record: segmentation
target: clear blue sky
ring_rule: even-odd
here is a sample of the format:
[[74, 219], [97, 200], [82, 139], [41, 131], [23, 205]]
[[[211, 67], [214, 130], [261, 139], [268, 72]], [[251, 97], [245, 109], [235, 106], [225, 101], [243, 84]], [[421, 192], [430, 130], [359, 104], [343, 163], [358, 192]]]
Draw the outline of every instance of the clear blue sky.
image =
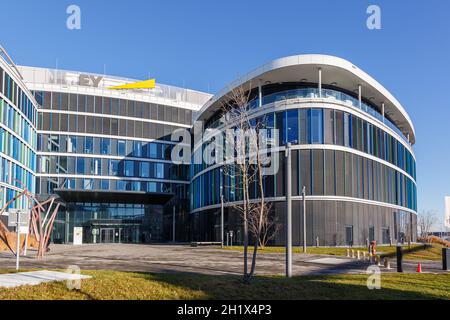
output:
[[[237, 1], [233, 0], [213, 1], [164, 0], [152, 1], [58, 0], [22, 1], [2, 1], [1, 12], [0, 42], [9, 52], [18, 64], [48, 67], [54, 67], [57, 59], [59, 68], [103, 73], [104, 65], [108, 74], [144, 79], [150, 74], [160, 82], [214, 93], [238, 76], [273, 59], [294, 54], [317, 53], [336, 55], [351, 61], [370, 74], [392, 92], [408, 111], [415, 125], [417, 137], [415, 150], [418, 161], [418, 192], [419, 210], [437, 210], [443, 216], [445, 195], [450, 195], [450, 8], [450, 1], [444, 0], [413, 1], [409, 0], [355, 0]], [[78, 31], [66, 29], [66, 7], [71, 4], [80, 5], [82, 15], [82, 29]], [[369, 4], [380, 5], [382, 15], [382, 30], [367, 30], [366, 25], [366, 10]]]

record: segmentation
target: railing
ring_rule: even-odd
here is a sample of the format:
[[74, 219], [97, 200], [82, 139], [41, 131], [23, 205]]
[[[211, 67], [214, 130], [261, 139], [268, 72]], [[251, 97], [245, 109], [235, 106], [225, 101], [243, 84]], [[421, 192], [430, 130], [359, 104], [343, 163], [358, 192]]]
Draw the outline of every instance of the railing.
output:
[[[394, 124], [375, 109], [372, 107], [362, 102], [360, 104], [359, 100], [345, 93], [329, 89], [322, 89], [322, 93], [321, 96], [318, 88], [306, 88], [302, 89], [295, 89], [274, 93], [263, 97], [262, 106], [280, 101], [285, 101], [290, 99], [305, 98], [312, 98], [333, 99], [351, 104], [352, 106], [361, 110], [378, 120], [382, 122], [398, 134], [408, 143], [410, 142], [402, 131]], [[210, 128], [216, 128], [226, 123], [225, 122], [224, 117], [222, 117], [211, 123]], [[259, 104], [259, 98], [255, 98], [247, 104], [249, 110], [258, 108]]]
[[[138, 81], [134, 79], [123, 78], [106, 75], [89, 73], [85, 73], [71, 71], [30, 67], [20, 66], [18, 67], [23, 77], [25, 82], [35, 84], [61, 85], [70, 86], [80, 92], [92, 92], [100, 90], [109, 90], [110, 87]], [[155, 89], [134, 89], [125, 91], [129, 94], [135, 94], [190, 104], [198, 106], [201, 106], [212, 97], [210, 94], [188, 89], [156, 83]], [[95, 86], [89, 85], [80, 85], [80, 77], [92, 76], [99, 81]], [[86, 82], [90, 83], [89, 78]], [[110, 91], [118, 93], [116, 91]]]

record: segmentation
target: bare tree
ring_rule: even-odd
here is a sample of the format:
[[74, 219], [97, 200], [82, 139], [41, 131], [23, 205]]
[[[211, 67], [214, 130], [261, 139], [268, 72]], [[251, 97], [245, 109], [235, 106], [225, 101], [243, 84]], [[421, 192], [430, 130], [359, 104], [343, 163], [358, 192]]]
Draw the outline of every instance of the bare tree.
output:
[[426, 238], [430, 233], [432, 228], [435, 224], [437, 221], [436, 213], [434, 211], [430, 210], [422, 210], [419, 214], [417, 219], [418, 219], [417, 223], [418, 225], [419, 233], [421, 238]]
[[405, 223], [405, 239], [408, 245], [408, 249], [411, 250], [412, 232], [412, 226], [411, 219], [407, 219], [409, 220]]
[[[228, 128], [225, 134], [225, 155], [222, 168], [224, 175], [230, 177], [234, 182], [231, 187], [237, 195], [236, 199], [226, 199], [230, 207], [240, 214], [243, 224], [244, 266], [244, 281], [249, 282], [253, 276], [255, 271], [258, 246], [264, 238], [263, 244], [267, 243], [272, 224], [268, 217], [270, 207], [265, 199], [264, 190], [264, 182], [267, 151], [259, 133], [264, 126], [264, 121], [251, 119], [248, 107], [250, 94], [250, 90], [241, 86], [231, 90], [222, 108]], [[248, 250], [250, 233], [253, 237], [254, 245], [250, 271], [248, 267]], [[251, 190], [258, 190], [252, 201]]]
[[[280, 225], [270, 213], [271, 212], [272, 204], [267, 202], [261, 205], [265, 205], [263, 212], [262, 218], [260, 235], [258, 240], [260, 248], [265, 248], [270, 241], [273, 240], [282, 226]], [[250, 232], [254, 238], [257, 239], [259, 224], [259, 214], [251, 214], [249, 220], [249, 228]]]

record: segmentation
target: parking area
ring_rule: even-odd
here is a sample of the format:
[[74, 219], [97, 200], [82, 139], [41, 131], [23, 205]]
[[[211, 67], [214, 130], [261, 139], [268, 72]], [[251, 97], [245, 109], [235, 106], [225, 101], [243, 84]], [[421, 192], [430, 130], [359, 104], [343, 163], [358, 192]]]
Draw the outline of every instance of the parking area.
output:
[[[74, 265], [86, 270], [110, 270], [148, 272], [182, 272], [219, 275], [224, 274], [241, 274], [243, 266], [243, 253], [239, 251], [223, 250], [218, 247], [192, 247], [188, 245], [149, 245], [127, 244], [89, 244], [81, 246], [63, 245], [52, 245], [50, 250], [42, 260], [35, 259], [35, 252], [29, 252], [27, 257], [21, 257], [21, 269], [43, 268], [50, 269], [64, 269]], [[340, 273], [365, 273], [369, 264], [365, 262], [343, 257], [306, 254], [293, 254], [293, 275], [329, 274]], [[281, 253], [267, 253], [258, 255], [256, 274], [285, 274], [285, 255]], [[15, 257], [10, 253], [2, 252], [0, 256], [0, 269], [15, 268]], [[439, 264], [429, 264], [430, 269], [439, 270]], [[407, 265], [405, 271], [413, 271], [414, 265]], [[323, 259], [332, 257], [334, 259]]]

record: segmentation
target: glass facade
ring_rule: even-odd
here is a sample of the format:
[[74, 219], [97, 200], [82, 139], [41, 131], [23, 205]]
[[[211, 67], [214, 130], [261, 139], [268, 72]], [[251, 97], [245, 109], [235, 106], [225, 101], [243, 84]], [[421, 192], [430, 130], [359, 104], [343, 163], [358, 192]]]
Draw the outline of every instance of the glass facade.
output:
[[54, 243], [64, 243], [71, 242], [73, 238], [73, 228], [83, 226], [83, 242], [88, 243], [143, 243], [153, 241], [163, 241], [163, 206], [135, 204], [79, 203], [71, 203], [66, 210], [61, 210], [57, 216], [54, 230], [52, 235]]
[[[25, 188], [45, 198], [56, 194], [64, 204], [58, 214], [52, 237], [53, 242], [72, 242], [74, 227], [83, 227], [84, 242], [114, 242], [137, 243], [172, 239], [173, 211], [175, 215], [177, 241], [204, 240], [218, 241], [220, 235], [218, 229], [218, 209], [222, 193], [227, 202], [240, 201], [239, 180], [236, 175], [223, 173], [223, 169], [205, 164], [177, 165], [171, 162], [171, 153], [175, 142], [170, 141], [170, 134], [177, 128], [191, 129], [193, 110], [199, 109], [210, 97], [201, 93], [161, 85], [159, 92], [135, 91], [119, 94], [106, 90], [109, 82], [118, 79], [103, 79], [103, 87], [83, 87], [70, 72], [22, 68], [30, 84], [45, 83], [54, 87], [33, 86], [49, 90], [29, 92], [8, 65], [0, 62], [0, 205]], [[264, 85], [260, 95], [256, 87], [251, 90], [247, 107], [254, 123], [264, 123], [265, 127], [279, 130], [279, 144], [282, 149], [272, 154], [280, 159], [280, 169], [276, 175], [264, 177], [264, 193], [273, 203], [270, 213], [280, 225], [284, 223], [285, 169], [283, 146], [292, 143], [292, 184], [294, 224], [302, 224], [301, 188], [305, 185], [307, 194], [308, 243], [313, 244], [317, 236], [323, 245], [361, 244], [370, 238], [382, 243], [405, 240], [406, 234], [414, 228], [417, 208], [416, 163], [408, 135], [396, 125], [391, 115], [383, 115], [373, 99], [358, 99], [354, 92], [325, 83], [319, 91], [317, 83], [297, 82], [278, 82]], [[238, 243], [242, 237], [240, 216], [227, 207], [226, 212], [226, 230], [235, 230]], [[217, 112], [206, 119], [205, 128], [216, 128], [227, 125], [227, 115]], [[253, 183], [249, 194], [252, 199], [258, 198], [258, 187]], [[200, 158], [205, 149], [194, 147], [192, 158]], [[285, 239], [281, 231], [272, 242], [280, 245]], [[296, 230], [293, 241], [301, 242], [300, 232]], [[13, 203], [11, 207], [26, 207], [27, 203]], [[202, 102], [191, 104], [193, 98]]]
[[[188, 211], [188, 200], [189, 172], [186, 165], [176, 165], [171, 162], [171, 153], [174, 143], [170, 141], [171, 132], [178, 128], [189, 128], [193, 111], [189, 109], [104, 96], [97, 96], [74, 93], [35, 91], [34, 95], [41, 106], [39, 114], [39, 137], [37, 141], [38, 156], [37, 163], [37, 192], [42, 195], [60, 194], [62, 198], [67, 197], [64, 190], [70, 190], [76, 194], [88, 194], [99, 191], [120, 194], [125, 192], [129, 200], [100, 199], [94, 198], [89, 202], [72, 199], [66, 201], [66, 208], [61, 210], [56, 223], [54, 241], [71, 242], [73, 236], [72, 231], [74, 226], [83, 226], [85, 234], [85, 241], [92, 242], [113, 241], [126, 242], [163, 241], [162, 231], [166, 223], [164, 217], [171, 220], [173, 207], [175, 207], [179, 229], [179, 240], [188, 240], [188, 233], [183, 231], [183, 222]], [[159, 231], [155, 231], [150, 235], [145, 221], [153, 219], [155, 212], [161, 216], [152, 223], [160, 222]], [[159, 205], [145, 204], [149, 201], [161, 201]], [[165, 194], [169, 196], [159, 200], [159, 194]], [[171, 232], [166, 232], [165, 237], [171, 237]], [[98, 229], [98, 235], [92, 233], [94, 229]], [[149, 195], [142, 198], [142, 194]]]
[[[403, 210], [380, 206], [349, 201], [335, 200], [330, 201], [322, 200], [306, 201], [306, 217], [307, 225], [306, 240], [308, 246], [315, 246], [318, 238], [320, 246], [348, 246], [365, 245], [367, 240], [374, 239], [378, 245], [386, 245], [407, 242], [409, 232], [417, 229], [416, 215]], [[200, 212], [194, 212], [191, 216], [193, 241], [217, 241], [220, 237], [220, 222], [221, 216], [220, 209], [208, 209]], [[224, 211], [224, 232], [234, 231], [233, 243], [242, 244], [243, 240], [242, 224], [239, 213], [227, 206]], [[285, 202], [273, 202], [269, 215], [274, 218], [274, 223], [280, 227], [270, 244], [279, 246], [285, 244], [286, 235], [285, 230], [282, 226], [284, 222]], [[303, 246], [302, 228], [303, 220], [303, 206], [302, 201], [294, 200], [292, 204], [292, 241], [294, 246]], [[412, 232], [412, 241], [416, 241], [416, 234]]]
[[[292, 196], [299, 196], [302, 186], [306, 186], [307, 195], [315, 196], [334, 196], [349, 197], [382, 202], [404, 207], [417, 211], [417, 189], [414, 181], [394, 168], [353, 153], [336, 150], [303, 149], [301, 150], [293, 150], [293, 158], [297, 160], [292, 169], [297, 182], [292, 188]], [[241, 201], [239, 182], [236, 178], [229, 174], [224, 175], [221, 168], [215, 168], [204, 173], [192, 180], [191, 187], [191, 205], [194, 210], [203, 207], [220, 204], [220, 190], [224, 189], [224, 196], [227, 201]], [[285, 187], [283, 183], [285, 178], [285, 170], [279, 170], [275, 176], [266, 176], [264, 182], [265, 197], [285, 197]], [[254, 198], [256, 198], [258, 185], [252, 185]], [[279, 153], [280, 163], [284, 161], [284, 153]]]
[[[343, 146], [355, 149], [393, 164], [407, 173], [414, 179], [416, 178], [416, 163], [414, 157], [407, 147], [408, 144], [400, 141], [382, 129], [365, 120], [355, 115], [338, 110], [319, 108], [304, 108], [286, 111], [264, 114], [264, 123], [269, 123], [275, 119], [275, 128], [279, 130], [279, 146], [285, 146], [287, 141], [293, 144], [329, 144]], [[191, 174], [195, 175], [204, 170], [209, 166], [205, 163], [192, 166]], [[194, 149], [194, 157], [204, 150], [205, 146], [203, 144], [203, 150], [198, 149]], [[272, 128], [269, 124], [268, 128]]]
[[[362, 111], [368, 115], [382, 122], [395, 132], [406, 142], [408, 142], [407, 136], [389, 119], [387, 115], [383, 116], [378, 108], [365, 100], [360, 102], [354, 93], [346, 92], [343, 89], [325, 85], [323, 86], [330, 88], [319, 90], [317, 84], [297, 83], [280, 83], [280, 84], [264, 87], [262, 95], [262, 105], [264, 106], [275, 103], [295, 99], [314, 99], [318, 98], [335, 100], [346, 103], [352, 107]], [[222, 125], [226, 122], [222, 114], [218, 113], [208, 119], [206, 127], [216, 128]], [[250, 94], [251, 100], [248, 104], [248, 109], [251, 110], [258, 108], [259, 104], [259, 99], [255, 90]]]
[[[262, 87], [263, 111], [258, 110], [259, 102], [257, 91], [251, 91], [248, 112], [253, 123], [263, 123], [265, 129], [278, 128], [279, 144], [282, 148], [289, 142], [292, 146], [292, 193], [294, 201], [294, 215], [300, 215], [301, 192], [303, 185], [310, 200], [311, 220], [323, 223], [309, 226], [325, 243], [343, 245], [349, 242], [363, 244], [367, 238], [373, 238], [380, 243], [405, 239], [405, 229], [413, 230], [416, 220], [417, 203], [416, 162], [407, 138], [389, 119], [383, 118], [375, 106], [371, 106], [368, 102], [360, 102], [351, 95], [334, 88], [320, 91], [315, 88], [297, 88], [286, 91], [286, 87], [304, 86], [304, 84], [279, 84]], [[233, 175], [232, 168], [209, 165], [203, 162], [191, 165], [191, 181], [190, 198], [193, 215], [192, 229], [197, 240], [216, 241], [220, 236], [211, 224], [217, 225], [217, 219], [222, 193], [226, 203], [242, 201], [239, 175]], [[282, 225], [284, 217], [284, 200], [286, 193], [285, 178], [286, 174], [284, 149], [271, 155], [279, 158], [280, 168], [276, 175], [263, 177], [264, 197], [272, 199], [274, 209], [272, 213]], [[219, 111], [206, 121], [206, 128], [226, 128], [228, 116]], [[227, 221], [237, 234], [241, 233], [242, 223], [239, 218], [232, 217], [233, 208], [227, 209]], [[193, 148], [193, 159], [200, 159], [207, 145], [199, 144]], [[258, 199], [258, 184], [253, 182], [250, 186], [250, 199]], [[315, 102], [315, 108], [309, 103], [288, 100], [304, 98]], [[362, 226], [354, 221], [363, 217], [368, 219], [367, 225]], [[333, 233], [323, 233], [332, 226], [340, 228]], [[273, 243], [282, 244], [285, 238], [280, 237]], [[335, 104], [326, 103], [326, 99], [334, 99]], [[397, 135], [390, 133], [383, 125], [393, 130]], [[362, 109], [367, 118], [358, 115]], [[344, 203], [340, 212], [338, 203]], [[310, 238], [310, 244], [314, 244], [315, 238]], [[320, 201], [321, 197], [330, 201]], [[354, 207], [347, 207], [354, 202]], [[353, 111], [356, 106], [359, 112]], [[298, 230], [293, 233], [299, 236]], [[345, 216], [341, 220], [338, 215]]]
[[[48, 92], [36, 91], [35, 96], [38, 103], [42, 106], [42, 110], [39, 114], [40, 120], [39, 130], [48, 131], [96, 134], [146, 139], [170, 140], [170, 134], [181, 125], [187, 126], [191, 125], [192, 110], [164, 105], [114, 98], [55, 92]], [[163, 121], [168, 123], [162, 124], [157, 121]]]
[[[35, 192], [36, 151], [37, 139], [36, 129], [37, 123], [37, 107], [30, 92], [25, 90], [8, 70], [8, 67], [2, 68], [0, 63], [0, 206], [2, 207], [11, 199], [24, 189]], [[23, 198], [11, 204], [10, 207], [23, 208], [29, 205]]]

